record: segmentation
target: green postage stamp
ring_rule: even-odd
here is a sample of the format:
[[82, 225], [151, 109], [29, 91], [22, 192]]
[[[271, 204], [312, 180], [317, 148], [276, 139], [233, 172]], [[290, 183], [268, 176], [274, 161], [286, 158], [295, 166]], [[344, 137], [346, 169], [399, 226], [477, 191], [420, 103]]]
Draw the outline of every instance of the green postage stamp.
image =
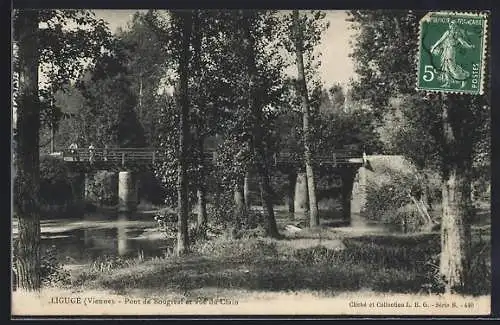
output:
[[419, 47], [419, 60], [417, 84], [417, 90], [459, 93], [468, 94], [483, 94], [483, 80], [485, 72], [485, 64], [487, 21], [487, 14], [481, 14], [446, 12], [431, 12], [424, 16], [420, 22]]

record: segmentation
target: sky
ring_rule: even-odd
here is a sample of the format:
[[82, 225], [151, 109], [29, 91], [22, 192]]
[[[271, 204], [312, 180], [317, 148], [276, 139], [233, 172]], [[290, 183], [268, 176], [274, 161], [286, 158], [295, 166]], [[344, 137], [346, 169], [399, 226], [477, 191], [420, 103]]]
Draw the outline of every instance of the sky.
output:
[[[348, 56], [351, 51], [349, 40], [354, 36], [354, 32], [349, 29], [349, 22], [346, 21], [347, 15], [343, 10], [329, 10], [326, 14], [326, 19], [331, 23], [327, 31], [326, 29], [320, 44], [317, 49], [321, 54], [321, 60], [320, 77], [327, 88], [337, 82], [347, 86], [350, 78], [355, 77], [353, 62]], [[96, 16], [101, 19], [107, 22], [111, 31], [115, 32], [119, 27], [126, 28], [127, 24], [132, 18], [134, 14], [137, 10], [95, 10]]]
[[[349, 56], [351, 49], [349, 42], [354, 36], [354, 31], [350, 29], [350, 23], [346, 21], [347, 15], [345, 11], [341, 10], [327, 10], [326, 17], [330, 24], [329, 28], [324, 32], [320, 43], [316, 49], [320, 54], [321, 66], [319, 71], [321, 79], [326, 89], [336, 83], [340, 83], [347, 88], [350, 79], [355, 77], [353, 62]], [[103, 10], [94, 10], [96, 17], [105, 21], [112, 32], [115, 33], [118, 28], [126, 29], [128, 23], [132, 21], [133, 15], [139, 10], [133, 10], [105, 9]], [[296, 75], [296, 71], [292, 66], [288, 72], [291, 76]], [[41, 72], [40, 79], [41, 84], [47, 81]]]
[[[353, 62], [348, 56], [351, 51], [349, 41], [354, 36], [354, 32], [349, 28], [350, 23], [346, 21], [347, 15], [345, 11], [339, 10], [330, 10], [326, 12], [326, 19], [330, 22], [330, 26], [324, 33], [321, 41], [317, 48], [317, 52], [321, 53], [320, 59], [322, 63], [319, 72], [323, 85], [327, 88], [336, 83], [341, 83], [346, 89], [350, 79], [355, 77]], [[105, 9], [103, 10], [94, 10], [96, 17], [105, 21], [112, 32], [115, 33], [118, 28], [126, 29], [128, 22], [132, 21], [133, 15], [139, 10], [131, 10]], [[44, 83], [47, 81], [41, 70], [39, 82]], [[295, 69], [290, 69], [289, 73], [293, 76], [297, 73]]]

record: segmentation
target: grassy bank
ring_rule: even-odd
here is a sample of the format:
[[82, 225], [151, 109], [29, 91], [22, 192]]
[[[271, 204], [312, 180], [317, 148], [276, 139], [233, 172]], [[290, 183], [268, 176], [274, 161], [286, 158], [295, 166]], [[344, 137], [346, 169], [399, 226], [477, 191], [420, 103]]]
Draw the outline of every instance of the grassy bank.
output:
[[[236, 296], [243, 292], [261, 291], [282, 292], [293, 292], [308, 290], [327, 295], [335, 295], [340, 292], [365, 290], [383, 293], [420, 293], [439, 292], [441, 288], [436, 274], [439, 249], [439, 235], [435, 233], [415, 235], [374, 235], [351, 238], [338, 238], [334, 235], [320, 239], [312, 234], [280, 240], [257, 238], [233, 240], [222, 237], [209, 241], [200, 242], [194, 246], [192, 254], [181, 258], [170, 256], [148, 259], [137, 258], [125, 259], [112, 257], [99, 260], [73, 273], [71, 284], [72, 290], [106, 290], [118, 294], [134, 295], [155, 294], [185, 296], [199, 295], [210, 290], [225, 290]], [[475, 231], [473, 247], [475, 259], [473, 263], [475, 276], [470, 285], [470, 293], [477, 295], [489, 294], [491, 285], [490, 276], [490, 248], [488, 231], [482, 231], [482, 239]]]

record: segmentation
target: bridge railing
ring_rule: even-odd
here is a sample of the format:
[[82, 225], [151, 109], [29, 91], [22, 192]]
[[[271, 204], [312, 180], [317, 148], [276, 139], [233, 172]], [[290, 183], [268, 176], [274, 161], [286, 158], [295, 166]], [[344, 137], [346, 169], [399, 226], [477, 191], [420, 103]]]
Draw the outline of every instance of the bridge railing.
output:
[[[337, 164], [360, 163], [362, 162], [362, 158], [360, 154], [356, 153], [351, 150], [345, 149], [336, 149], [330, 153], [326, 154], [312, 154], [312, 163], [336, 165]], [[287, 152], [281, 152], [275, 154], [274, 158], [276, 163], [286, 163], [298, 159], [303, 160], [303, 156], [295, 153]]]
[[[155, 148], [110, 148], [106, 149], [100, 148], [96, 148], [91, 151], [87, 149], [64, 150], [62, 156], [65, 161], [88, 161], [92, 160], [96, 162], [105, 162], [124, 165], [131, 162], [137, 164], [152, 164], [164, 158], [163, 154], [158, 152]], [[360, 163], [362, 160], [361, 155], [347, 149], [336, 149], [332, 153], [326, 154], [317, 154], [312, 157], [313, 163], [334, 165], [339, 164]], [[290, 152], [280, 152], [273, 155], [273, 159], [276, 164], [291, 163], [303, 160], [303, 156]], [[205, 162], [217, 163], [217, 151], [207, 151], [205, 154]]]
[[124, 164], [125, 162], [132, 161], [142, 163], [146, 162], [150, 163], [155, 161], [156, 155], [154, 149], [132, 148], [124, 148], [114, 149], [116, 148], [108, 149], [97, 148], [92, 150], [87, 149], [63, 150], [63, 159], [66, 161], [103, 161], [113, 163], [120, 163]]

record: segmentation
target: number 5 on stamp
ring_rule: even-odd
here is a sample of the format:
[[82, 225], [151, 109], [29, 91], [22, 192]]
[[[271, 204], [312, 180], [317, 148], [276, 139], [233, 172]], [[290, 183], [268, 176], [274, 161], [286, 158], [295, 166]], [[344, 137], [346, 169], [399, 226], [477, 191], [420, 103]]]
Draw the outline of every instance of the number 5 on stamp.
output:
[[417, 90], [460, 93], [469, 94], [483, 94], [483, 80], [485, 72], [485, 64], [487, 21], [486, 14], [440, 12], [431, 12], [424, 16], [420, 22], [419, 47], [419, 60], [417, 82]]

